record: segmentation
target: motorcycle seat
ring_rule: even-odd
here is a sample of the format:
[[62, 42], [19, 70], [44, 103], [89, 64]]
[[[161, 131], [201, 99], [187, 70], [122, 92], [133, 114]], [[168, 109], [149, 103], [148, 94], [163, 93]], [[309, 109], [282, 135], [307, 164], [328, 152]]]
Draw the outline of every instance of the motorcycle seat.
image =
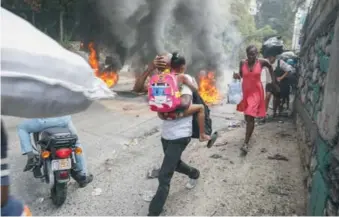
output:
[[68, 128], [54, 127], [52, 128], [48, 128], [44, 130], [40, 133], [40, 139], [42, 140], [46, 140], [52, 138], [56, 139], [60, 138], [61, 139], [65, 139], [74, 136]]
[[47, 136], [68, 136], [72, 134], [70, 130], [68, 128], [54, 127], [52, 128], [48, 128], [44, 130], [41, 133], [41, 137], [42, 135]]
[[48, 128], [44, 130], [41, 132], [39, 137], [40, 137], [39, 141], [44, 144], [49, 144], [47, 143], [51, 142], [54, 144], [75, 144], [77, 140], [77, 135], [73, 134], [72, 133], [68, 128], [54, 127], [52, 128]]

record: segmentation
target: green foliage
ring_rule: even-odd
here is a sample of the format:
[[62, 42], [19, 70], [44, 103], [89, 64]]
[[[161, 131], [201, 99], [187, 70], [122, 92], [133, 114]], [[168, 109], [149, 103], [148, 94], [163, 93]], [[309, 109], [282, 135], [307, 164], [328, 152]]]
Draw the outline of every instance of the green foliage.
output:
[[277, 34], [281, 35], [286, 47], [286, 48], [290, 48], [292, 43], [293, 32], [295, 16], [298, 8], [304, 5], [305, 0], [256, 0], [259, 7], [259, 12], [256, 16], [256, 24], [258, 28], [268, 25], [272, 27], [272, 29], [276, 30]]
[[252, 15], [250, 15], [248, 6], [247, 1], [243, 0], [236, 0], [231, 3], [230, 12], [234, 15], [235, 19], [234, 24], [235, 24], [242, 35], [249, 35], [253, 34], [256, 30], [255, 21]]
[[249, 0], [235, 0], [231, 3], [230, 12], [234, 15], [235, 19], [234, 23], [243, 37], [243, 41], [239, 48], [240, 54], [239, 52], [240, 58], [245, 58], [245, 48], [249, 45], [255, 45], [259, 50], [262, 44], [262, 39], [267, 36], [278, 33], [268, 25], [265, 25], [258, 29], [255, 22], [255, 17], [249, 13]]
[[32, 9], [30, 5], [26, 3], [26, 0], [2, 0], [1, 3], [1, 7], [2, 7], [8, 10], [18, 12], [20, 11], [21, 13], [17, 13], [19, 14], [17, 15], [21, 16], [22, 11], [23, 12], [29, 11], [33, 10]]
[[[62, 38], [61, 44], [67, 47], [73, 35], [74, 30], [76, 25], [74, 21], [76, 0], [4, 0], [1, 2], [1, 6], [7, 9], [29, 21], [39, 29], [47, 34], [53, 38], [57, 40]], [[86, 0], [81, 2], [86, 3]], [[62, 20], [62, 25], [60, 24]]]

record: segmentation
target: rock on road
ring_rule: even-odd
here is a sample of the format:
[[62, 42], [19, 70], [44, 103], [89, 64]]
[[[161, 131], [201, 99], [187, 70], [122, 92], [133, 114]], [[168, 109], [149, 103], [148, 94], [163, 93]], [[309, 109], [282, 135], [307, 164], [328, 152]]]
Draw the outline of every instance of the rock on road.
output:
[[[94, 175], [94, 181], [85, 188], [80, 189], [73, 180], [69, 186], [67, 200], [61, 208], [54, 208], [47, 185], [34, 178], [32, 172], [22, 173], [27, 158], [21, 155], [15, 127], [21, 119], [3, 116], [10, 140], [11, 192], [29, 205], [34, 215], [146, 215], [149, 203], [142, 198], [151, 191], [155, 191], [158, 183], [156, 179], [150, 180], [145, 178], [148, 170], [160, 164], [163, 156], [160, 141], [160, 134], [159, 130], [160, 122], [154, 113], [150, 112], [142, 99], [119, 98], [94, 104], [89, 110], [72, 116], [79, 135], [80, 141], [84, 144], [89, 169]], [[256, 128], [252, 141], [253, 147], [246, 157], [240, 157], [239, 148], [243, 139], [244, 127], [228, 129], [229, 119], [242, 120], [241, 114], [236, 114], [233, 106], [225, 105], [213, 107], [212, 112], [214, 130], [221, 130], [221, 135], [214, 148], [207, 149], [205, 145], [193, 140], [183, 155], [183, 160], [201, 170], [201, 178], [196, 188], [189, 190], [185, 189], [187, 178], [179, 174], [175, 174], [172, 182], [169, 196], [165, 206], [165, 215], [198, 215], [202, 216], [225, 215], [303, 215], [305, 210], [305, 197], [297, 141], [293, 124], [287, 120], [283, 123], [268, 123]], [[288, 161], [269, 160], [268, 156], [279, 154], [287, 157]]]

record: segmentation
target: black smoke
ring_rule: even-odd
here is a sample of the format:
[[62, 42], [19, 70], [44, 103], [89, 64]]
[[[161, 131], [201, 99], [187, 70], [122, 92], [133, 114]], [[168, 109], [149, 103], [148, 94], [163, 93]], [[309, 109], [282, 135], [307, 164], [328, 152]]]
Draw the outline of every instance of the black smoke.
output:
[[[236, 31], [229, 28], [227, 17], [222, 18], [218, 13], [218, 0], [107, 0], [87, 0], [87, 4], [82, 4], [79, 16], [79, 27], [82, 40], [85, 44], [90, 41], [94, 41], [99, 46], [107, 47], [120, 68], [125, 62], [133, 57], [139, 59], [142, 67], [153, 59], [156, 54], [176, 51], [168, 49], [166, 44], [169, 40], [170, 36], [183, 35], [189, 43], [185, 49], [184, 56], [188, 59], [189, 65], [189, 70], [196, 72], [197, 70], [209, 68], [219, 70], [224, 63], [225, 52], [222, 46], [223, 41], [222, 36], [228, 28], [228, 31]], [[220, 30], [220, 23], [225, 22], [224, 30]], [[169, 32], [168, 27], [173, 24], [176, 26]], [[175, 45], [176, 41], [169, 42]]]

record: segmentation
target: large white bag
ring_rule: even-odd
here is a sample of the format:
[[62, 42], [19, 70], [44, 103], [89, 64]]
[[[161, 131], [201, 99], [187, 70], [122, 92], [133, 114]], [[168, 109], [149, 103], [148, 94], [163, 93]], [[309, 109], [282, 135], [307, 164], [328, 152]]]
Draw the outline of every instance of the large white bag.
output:
[[233, 104], [239, 104], [242, 99], [242, 86], [240, 81], [238, 80], [233, 80], [228, 86], [228, 103]]
[[5, 115], [31, 118], [59, 116], [80, 112], [88, 108], [93, 100], [114, 97], [115, 93], [108, 89], [104, 82], [95, 76], [93, 70], [84, 58], [65, 49], [52, 39], [21, 18], [2, 8], [1, 9], [1, 114]]

